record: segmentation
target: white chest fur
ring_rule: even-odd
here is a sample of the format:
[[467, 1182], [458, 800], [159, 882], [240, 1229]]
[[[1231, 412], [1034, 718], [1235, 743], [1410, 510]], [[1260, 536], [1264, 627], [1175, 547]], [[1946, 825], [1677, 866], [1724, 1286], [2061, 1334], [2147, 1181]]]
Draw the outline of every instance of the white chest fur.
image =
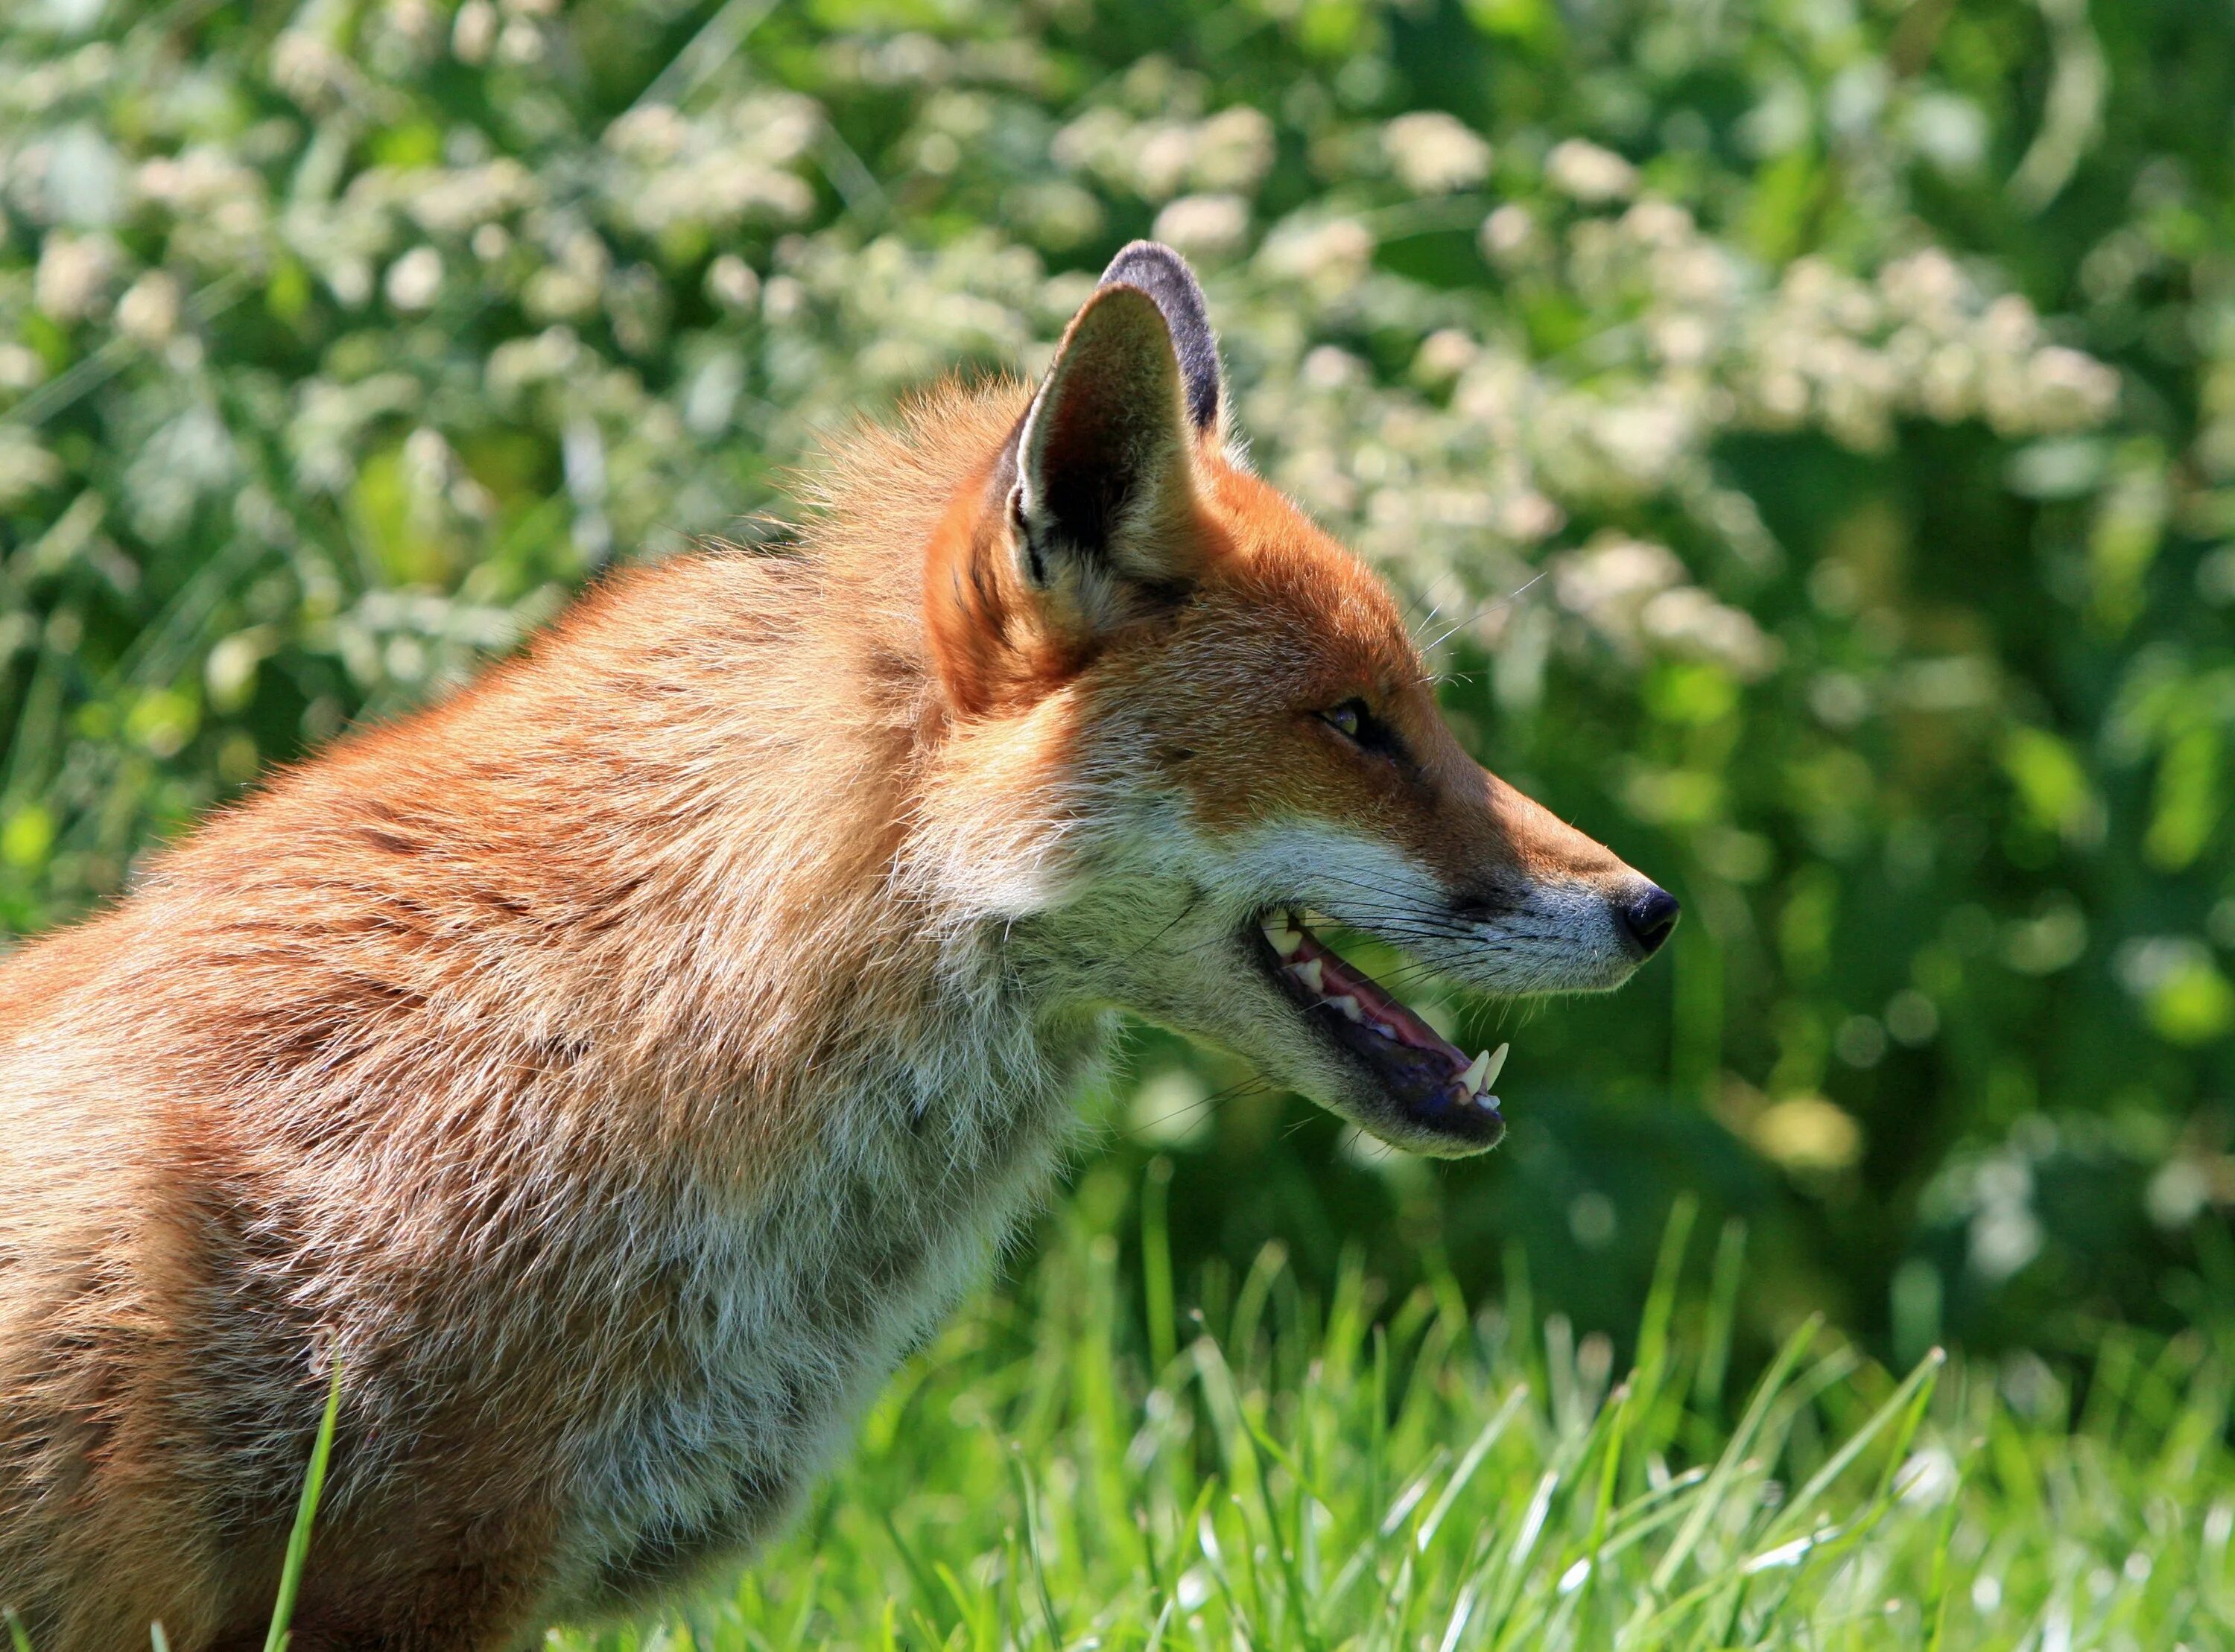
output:
[[929, 1335], [1051, 1184], [1074, 1118], [1068, 1095], [1105, 1036], [1099, 1021], [1058, 1035], [1022, 1028], [886, 1067], [884, 1081], [850, 1084], [823, 1116], [813, 1148], [793, 1173], [737, 1202], [702, 1194], [646, 1231], [672, 1281], [668, 1304], [616, 1403], [600, 1409], [600, 1424], [565, 1451], [577, 1496], [559, 1611], [591, 1612], [623, 1606], [757, 1544], [784, 1519], [901, 1359]]

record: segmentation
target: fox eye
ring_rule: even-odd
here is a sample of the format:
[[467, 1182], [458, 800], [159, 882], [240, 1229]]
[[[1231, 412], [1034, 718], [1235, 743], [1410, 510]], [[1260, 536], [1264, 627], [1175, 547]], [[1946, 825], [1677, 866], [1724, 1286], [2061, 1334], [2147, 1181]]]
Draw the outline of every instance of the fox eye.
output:
[[1344, 737], [1365, 751], [1402, 760], [1404, 754], [1403, 743], [1393, 728], [1374, 715], [1363, 700], [1353, 697], [1321, 714], [1322, 720]]

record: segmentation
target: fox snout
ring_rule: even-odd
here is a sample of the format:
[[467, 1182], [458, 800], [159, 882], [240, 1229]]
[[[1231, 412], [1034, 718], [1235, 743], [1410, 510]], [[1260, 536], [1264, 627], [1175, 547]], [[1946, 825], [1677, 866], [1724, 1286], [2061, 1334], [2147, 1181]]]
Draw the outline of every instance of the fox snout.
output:
[[1642, 888], [1616, 905], [1616, 918], [1628, 944], [1635, 949], [1642, 961], [1655, 954], [1673, 932], [1681, 913], [1681, 903], [1667, 891], [1645, 879]]
[[[1398, 856], [1421, 866], [1420, 905], [1446, 908], [1452, 928], [1470, 934], [1476, 945], [1453, 947], [1437, 961], [1460, 979], [1495, 993], [1598, 990], [1616, 987], [1668, 941], [1681, 911], [1678, 899], [1596, 840], [1474, 761], [1463, 749], [1424, 686], [1398, 698], [1388, 716], [1420, 755], [1418, 780], [1390, 800], [1411, 800], [1412, 808], [1385, 807], [1378, 823]], [[1355, 927], [1373, 932], [1373, 914], [1360, 910]]]

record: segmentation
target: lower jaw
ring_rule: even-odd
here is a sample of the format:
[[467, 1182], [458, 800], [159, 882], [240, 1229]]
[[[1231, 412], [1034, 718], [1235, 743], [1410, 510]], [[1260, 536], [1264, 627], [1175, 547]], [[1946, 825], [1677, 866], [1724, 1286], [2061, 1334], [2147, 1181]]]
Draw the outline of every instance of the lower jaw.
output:
[[1471, 1100], [1454, 1101], [1439, 1093], [1400, 1091], [1389, 1084], [1370, 1067], [1367, 1069], [1379, 1093], [1373, 1107], [1358, 1120], [1361, 1126], [1413, 1152], [1440, 1157], [1457, 1157], [1485, 1152], [1498, 1146], [1505, 1133], [1505, 1122], [1497, 1107]]
[[1260, 937], [1258, 963], [1305, 1025], [1306, 1034], [1334, 1045], [1343, 1065], [1360, 1076], [1369, 1087], [1366, 1096], [1338, 1109], [1367, 1131], [1409, 1151], [1437, 1157], [1460, 1157], [1489, 1151], [1501, 1141], [1506, 1125], [1492, 1097], [1468, 1095], [1448, 1068], [1448, 1058], [1381, 1037], [1325, 1005], [1301, 1001], [1283, 979], [1280, 959]]

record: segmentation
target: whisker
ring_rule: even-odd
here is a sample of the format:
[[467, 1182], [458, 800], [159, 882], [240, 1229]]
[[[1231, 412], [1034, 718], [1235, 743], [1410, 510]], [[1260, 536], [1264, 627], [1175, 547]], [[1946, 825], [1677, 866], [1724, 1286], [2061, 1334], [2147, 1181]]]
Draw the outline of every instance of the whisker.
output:
[[1195, 1113], [1207, 1111], [1214, 1114], [1229, 1102], [1251, 1091], [1270, 1088], [1262, 1078], [1253, 1075], [1235, 1084], [1206, 1095], [1146, 1122], [1153, 1126], [1160, 1126], [1183, 1119]]

